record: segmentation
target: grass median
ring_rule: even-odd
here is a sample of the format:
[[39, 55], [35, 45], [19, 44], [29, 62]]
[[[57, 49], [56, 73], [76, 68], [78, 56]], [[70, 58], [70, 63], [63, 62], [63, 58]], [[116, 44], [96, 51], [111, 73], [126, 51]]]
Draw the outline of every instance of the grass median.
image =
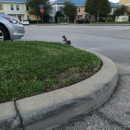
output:
[[1, 41], [0, 44], [0, 103], [10, 101], [27, 97], [42, 93], [51, 91], [71, 85], [87, 78], [88, 78], [94, 74], [100, 69], [101, 63], [100, 59], [95, 55], [91, 53], [78, 49], [68, 45], [64, 45], [60, 43], [45, 42], [37, 41]]
[[[121, 24], [130, 24], [130, 22], [95, 22], [96, 25], [97, 24], [107, 24], [105, 25], [109, 24], [113, 24], [115, 25], [118, 24], [116, 25]], [[93, 24], [94, 22], [90, 22]]]

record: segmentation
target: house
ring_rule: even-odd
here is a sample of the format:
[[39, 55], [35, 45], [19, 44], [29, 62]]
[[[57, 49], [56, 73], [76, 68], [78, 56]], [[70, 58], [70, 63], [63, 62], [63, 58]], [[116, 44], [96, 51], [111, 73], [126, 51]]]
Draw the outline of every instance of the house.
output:
[[5, 13], [5, 4], [2, 2], [0, 2], [0, 13]]
[[29, 14], [27, 14], [27, 10], [26, 6], [25, 2], [26, 4], [26, 0], [1, 0], [0, 3], [0, 13], [4, 13], [9, 15], [17, 17], [19, 20], [28, 19], [29, 19]]
[[[9, 15], [17, 17], [19, 20], [31, 20], [29, 19], [33, 20], [37, 20], [37, 18], [38, 17], [34, 15], [30, 15], [28, 11], [29, 11], [29, 8], [26, 4], [26, 0], [0, 0], [0, 13], [4, 13]], [[38, 18], [39, 20], [40, 18], [40, 17]]]
[[49, 16], [50, 14], [50, 21], [48, 22], [53, 23], [55, 22], [55, 15], [57, 11], [58, 11], [64, 6], [63, 1], [64, 0], [56, 0], [58, 1], [54, 1], [51, 5], [52, 7], [52, 11], [51, 9]]
[[[87, 13], [86, 14], [84, 10], [85, 10], [84, 4], [85, 6], [85, 0], [71, 0], [71, 2], [73, 2], [77, 7], [77, 11], [76, 20], [79, 19], [80, 19], [85, 17]], [[57, 11], [59, 11], [63, 6], [64, 8], [64, 0], [57, 0], [51, 3], [52, 7], [52, 11], [50, 13], [50, 22], [54, 23], [55, 22], [55, 18], [54, 18]]]
[[130, 0], [121, 0], [119, 1], [120, 5], [124, 5], [129, 6], [130, 9]]
[[[124, 5], [129, 7], [130, 10], [130, 0], [121, 0], [119, 1], [120, 5]], [[128, 20], [125, 21], [130, 21], [130, 15], [128, 15]], [[121, 17], [124, 19], [124, 16]], [[118, 20], [119, 22], [119, 19]]]
[[[27, 5], [26, 4], [26, 0], [0, 0], [0, 13], [3, 13], [11, 15], [16, 17], [20, 20], [26, 19], [31, 20], [29, 19], [33, 20], [37, 20], [37, 18], [35, 15], [30, 15], [28, 11], [29, 9]], [[85, 4], [86, 0], [69, 0], [72, 2], [77, 6], [77, 14], [75, 20], [82, 19], [80, 18], [90, 17], [89, 14], [88, 14], [84, 11], [85, 9]], [[56, 12], [60, 10], [64, 5], [64, 0], [57, 0], [51, 3], [52, 7], [52, 10], [50, 12], [50, 21], [51, 23], [55, 22], [55, 16]], [[109, 14], [112, 15], [114, 11], [117, 7], [117, 4], [119, 3], [114, 3], [110, 2], [112, 9], [111, 13]], [[125, 5], [126, 4], [130, 4], [130, 0], [120, 0], [120, 1], [124, 3], [124, 1], [126, 1]], [[91, 19], [93, 19], [93, 16], [91, 16]], [[39, 20], [40, 18], [40, 17], [38, 18]]]
[[[77, 9], [77, 13], [75, 21], [82, 18], [89, 17], [92, 19], [95, 19], [94, 16], [88, 16], [90, 15], [86, 12], [85, 11], [85, 4], [86, 0], [71, 0], [71, 2], [72, 2], [76, 5]], [[51, 23], [55, 22], [55, 18], [54, 18], [57, 11], [59, 11], [64, 5], [64, 0], [57, 0], [51, 3], [52, 5], [52, 10], [50, 14], [50, 22], [53, 22]], [[110, 13], [107, 15], [112, 15], [117, 8], [119, 3], [116, 3], [110, 2], [111, 8], [111, 13]]]
[[111, 8], [111, 12], [107, 15], [113, 15], [114, 11], [118, 8], [118, 3], [116, 3], [110, 2]]

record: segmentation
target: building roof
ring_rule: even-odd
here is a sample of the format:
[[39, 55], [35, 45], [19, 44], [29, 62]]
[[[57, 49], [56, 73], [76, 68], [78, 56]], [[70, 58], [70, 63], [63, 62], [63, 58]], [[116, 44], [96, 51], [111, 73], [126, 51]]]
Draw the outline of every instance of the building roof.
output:
[[[66, 0], [71, 2], [73, 3], [77, 6], [81, 6], [85, 4], [86, 0]], [[55, 0], [57, 1], [53, 1], [56, 2], [64, 2], [65, 0]]]
[[117, 7], [118, 6], [117, 3], [110, 2], [111, 7]]
[[25, 0], [0, 0], [0, 2], [12, 2], [21, 3], [25, 3], [27, 1]]
[[[77, 6], [83, 6], [85, 4], [86, 0], [66, 0], [71, 2], [73, 3]], [[116, 3], [110, 2], [110, 5], [113, 7], [118, 7], [116, 6], [120, 3]], [[57, 2], [61, 3], [65, 1], [65, 0], [57, 0], [53, 2]]]

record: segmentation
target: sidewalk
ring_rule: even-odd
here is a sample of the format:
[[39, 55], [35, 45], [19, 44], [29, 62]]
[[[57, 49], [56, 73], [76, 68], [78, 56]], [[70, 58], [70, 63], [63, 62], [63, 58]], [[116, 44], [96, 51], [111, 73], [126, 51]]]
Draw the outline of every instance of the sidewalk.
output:
[[31, 97], [19, 100], [17, 100], [13, 102], [9, 102], [0, 104], [0, 130], [39, 130], [44, 129], [44, 130], [53, 128], [56, 126], [60, 125], [65, 122], [78, 115], [85, 113], [87, 113], [100, 105], [108, 99], [113, 92], [115, 88], [118, 78], [118, 73], [117, 68], [113, 62], [109, 59], [99, 54], [96, 54], [99, 56], [103, 63], [103, 65], [100, 71], [90, 78], [78, 83], [65, 88], [46, 93]]

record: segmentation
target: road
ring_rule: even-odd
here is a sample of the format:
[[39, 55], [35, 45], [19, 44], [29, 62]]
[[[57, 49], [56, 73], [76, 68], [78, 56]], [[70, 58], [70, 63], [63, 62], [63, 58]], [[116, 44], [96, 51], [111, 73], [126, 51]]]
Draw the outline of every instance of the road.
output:
[[64, 43], [62, 41], [62, 36], [65, 35], [70, 41], [71, 39], [72, 46], [73, 46], [84, 49], [90, 51], [97, 52], [105, 56], [106, 56], [113, 61], [116, 65], [118, 69], [119, 73], [119, 80], [116, 87], [114, 94], [102, 105], [95, 110], [87, 114], [83, 115], [81, 115], [57, 128], [53, 129], [56, 130], [130, 130], [130, 75], [130, 26], [81, 26], [71, 26], [67, 25], [57, 26], [42, 26], [33, 25], [29, 26], [24, 27], [26, 31], [24, 38], [23, 36], [22, 40], [33, 40], [52, 41]]

